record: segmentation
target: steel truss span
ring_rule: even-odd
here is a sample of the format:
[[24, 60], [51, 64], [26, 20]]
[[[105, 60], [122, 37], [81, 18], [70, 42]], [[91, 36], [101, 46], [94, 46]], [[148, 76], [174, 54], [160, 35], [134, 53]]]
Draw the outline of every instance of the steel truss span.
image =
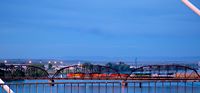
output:
[[149, 65], [131, 69], [128, 71], [119, 71], [113, 68], [105, 66], [99, 65], [88, 65], [90, 66], [74, 65], [65, 67], [53, 72], [54, 73], [50, 73], [42, 67], [35, 66], [31, 65], [7, 65], [3, 67], [0, 67], [0, 71], [5, 73], [0, 73], [0, 78], [5, 79], [11, 80], [26, 79], [39, 79], [60, 80], [104, 80], [145, 80], [200, 80], [200, 76], [196, 69], [187, 66], [177, 65]]

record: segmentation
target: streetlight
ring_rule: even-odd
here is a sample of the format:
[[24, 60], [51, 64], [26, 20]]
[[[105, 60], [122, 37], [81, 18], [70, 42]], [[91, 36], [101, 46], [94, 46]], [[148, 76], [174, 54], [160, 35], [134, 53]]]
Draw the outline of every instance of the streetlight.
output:
[[60, 63], [61, 64], [63, 64], [62, 60]]
[[58, 62], [54, 61], [55, 64]]
[[33, 61], [29, 61], [29, 64], [33, 63], [31, 62]]
[[7, 60], [4, 60], [5, 65], [7, 62]]
[[52, 61], [48, 61], [49, 65], [51, 62]]

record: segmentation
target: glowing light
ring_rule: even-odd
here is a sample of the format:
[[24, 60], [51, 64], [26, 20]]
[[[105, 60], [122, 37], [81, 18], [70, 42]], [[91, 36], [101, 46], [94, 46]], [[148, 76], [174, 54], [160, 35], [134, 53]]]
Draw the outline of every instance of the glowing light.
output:
[[60, 63], [61, 64], [63, 64], [62, 60]]
[[31, 62], [33, 61], [29, 61], [29, 64], [33, 63]]
[[4, 63], [7, 63], [7, 60], [5, 60]]

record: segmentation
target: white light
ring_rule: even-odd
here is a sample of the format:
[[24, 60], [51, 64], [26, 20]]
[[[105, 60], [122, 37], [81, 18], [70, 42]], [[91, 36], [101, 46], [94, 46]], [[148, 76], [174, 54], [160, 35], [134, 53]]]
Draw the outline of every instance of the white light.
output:
[[30, 65], [32, 62], [33, 61], [29, 61]]
[[52, 61], [48, 61], [49, 65], [51, 62]]
[[7, 63], [7, 60], [5, 60], [4, 63]]
[[55, 64], [58, 62], [54, 61]]
[[60, 63], [63, 64], [62, 60]]

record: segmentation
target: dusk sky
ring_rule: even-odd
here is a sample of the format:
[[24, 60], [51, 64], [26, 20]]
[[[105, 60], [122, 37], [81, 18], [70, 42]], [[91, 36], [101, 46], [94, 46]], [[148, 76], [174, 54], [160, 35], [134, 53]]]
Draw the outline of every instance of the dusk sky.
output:
[[192, 11], [179, 0], [0, 0], [0, 58], [57, 58], [78, 57], [93, 57], [97, 56], [114, 57], [188, 57], [200, 57], [200, 17]]

